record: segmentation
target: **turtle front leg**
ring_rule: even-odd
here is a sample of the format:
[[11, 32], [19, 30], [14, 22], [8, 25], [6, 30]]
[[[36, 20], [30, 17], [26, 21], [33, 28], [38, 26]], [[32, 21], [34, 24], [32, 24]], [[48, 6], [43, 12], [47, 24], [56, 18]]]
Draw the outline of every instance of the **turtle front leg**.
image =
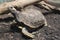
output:
[[32, 33], [29, 33], [27, 29], [24, 27], [19, 26], [20, 29], [22, 29], [22, 33], [30, 38], [34, 38], [36, 36]]

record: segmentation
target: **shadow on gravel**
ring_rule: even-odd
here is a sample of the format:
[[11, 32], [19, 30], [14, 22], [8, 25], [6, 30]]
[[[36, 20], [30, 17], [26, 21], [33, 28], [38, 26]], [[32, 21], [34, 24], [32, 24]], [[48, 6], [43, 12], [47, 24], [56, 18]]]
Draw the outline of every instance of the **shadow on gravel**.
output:
[[11, 17], [7, 17], [9, 18], [3, 18], [5, 19], [0, 18], [0, 22], [7, 22], [12, 21], [16, 18]]

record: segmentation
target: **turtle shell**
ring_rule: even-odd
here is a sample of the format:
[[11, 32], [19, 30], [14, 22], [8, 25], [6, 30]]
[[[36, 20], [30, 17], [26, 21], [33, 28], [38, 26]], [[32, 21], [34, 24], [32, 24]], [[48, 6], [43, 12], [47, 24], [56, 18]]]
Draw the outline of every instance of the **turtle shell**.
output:
[[26, 8], [24, 10], [18, 14], [17, 19], [18, 21], [23, 23], [31, 28], [37, 28], [45, 24], [45, 18], [43, 14], [36, 8], [38, 7], [34, 7], [30, 6]]
[[27, 6], [29, 7], [25, 7], [22, 11], [18, 11], [15, 9], [11, 7], [11, 8], [8, 9], [11, 11], [14, 15], [15, 13], [16, 18], [18, 22], [22, 22], [23, 23], [31, 28], [37, 28], [45, 24], [46, 22], [46, 20], [44, 16], [41, 12], [41, 11], [38, 10], [40, 9], [34, 6]]

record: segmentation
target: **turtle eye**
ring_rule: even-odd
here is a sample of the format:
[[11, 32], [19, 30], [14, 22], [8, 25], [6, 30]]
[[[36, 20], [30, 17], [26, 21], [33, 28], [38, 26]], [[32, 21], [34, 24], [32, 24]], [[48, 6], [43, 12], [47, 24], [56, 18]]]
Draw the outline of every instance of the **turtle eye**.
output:
[[15, 8], [11, 6], [12, 7], [7, 8], [11, 11], [15, 11], [16, 9]]
[[14, 7], [9, 7], [12, 9]]
[[14, 7], [10, 7], [10, 9], [15, 10]]
[[10, 7], [7, 9], [11, 10], [15, 7], [11, 6], [8, 6]]

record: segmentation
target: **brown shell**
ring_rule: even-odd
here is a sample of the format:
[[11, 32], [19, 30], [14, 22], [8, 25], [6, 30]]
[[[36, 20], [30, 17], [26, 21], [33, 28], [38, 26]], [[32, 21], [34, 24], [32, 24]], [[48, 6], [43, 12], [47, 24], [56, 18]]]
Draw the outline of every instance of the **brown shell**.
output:
[[46, 23], [46, 20], [44, 16], [39, 10], [37, 7], [33, 6], [29, 6], [25, 8], [21, 11], [21, 12], [16, 10], [15, 8], [9, 8], [10, 11], [15, 14], [17, 21], [21, 22], [30, 27], [31, 28], [37, 28], [41, 26]]
[[45, 25], [45, 18], [43, 14], [39, 11], [37, 7], [32, 6], [28, 6], [30, 7], [25, 8], [18, 16], [17, 20], [20, 22], [22, 22], [26, 25], [27, 25], [32, 28], [37, 28], [43, 25], [44, 23]]

